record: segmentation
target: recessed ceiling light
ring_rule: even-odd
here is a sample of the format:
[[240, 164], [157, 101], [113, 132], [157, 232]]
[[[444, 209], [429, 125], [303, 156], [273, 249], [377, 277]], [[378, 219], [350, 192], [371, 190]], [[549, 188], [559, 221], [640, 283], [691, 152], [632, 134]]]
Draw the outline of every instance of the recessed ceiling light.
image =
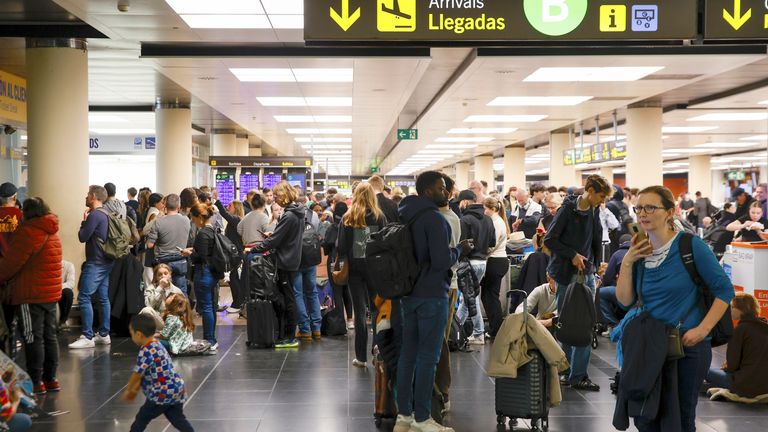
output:
[[469, 144], [432, 144], [425, 147], [427, 149], [472, 149], [477, 147], [477, 145]]
[[710, 151], [706, 149], [690, 148], [678, 148], [676, 149], [666, 149], [662, 150], [662, 153], [667, 156], [671, 154], [690, 153], [698, 153]]
[[304, 15], [269, 15], [269, 20], [271, 24], [274, 29], [304, 29]]
[[95, 129], [90, 129], [89, 131], [94, 134], [103, 135], [154, 135], [156, 130], [152, 129], [123, 128], [108, 129], [97, 128]]
[[752, 143], [746, 142], [740, 143], [718, 142], [709, 142], [707, 143], [699, 144], [694, 147], [701, 148], [738, 148], [749, 147], [760, 144], [758, 143]]
[[451, 134], [508, 134], [513, 133], [519, 129], [517, 128], [452, 128], [446, 133]]
[[238, 15], [193, 15], [181, 14], [180, 16], [190, 28], [207, 29], [273, 29], [266, 15], [250, 15], [246, 14]]
[[522, 123], [527, 122], [537, 122], [549, 117], [546, 115], [472, 115], [464, 119], [464, 122], [477, 122], [510, 123], [518, 122]]
[[551, 96], [529, 97], [521, 96], [505, 97], [497, 97], [486, 105], [491, 106], [573, 106], [578, 105], [592, 99], [592, 96]]
[[314, 154], [337, 155], [351, 154], [351, 150], [338, 150], [318, 149], [307, 149], [306, 152], [310, 154]]
[[294, 141], [301, 143], [351, 143], [353, 138], [348, 137], [297, 137]]
[[353, 129], [331, 129], [309, 128], [286, 128], [287, 133], [292, 134], [328, 134], [351, 134]]
[[433, 154], [437, 155], [450, 154], [460, 154], [464, 152], [464, 150], [458, 149], [441, 149], [439, 150], [422, 150], [417, 153], [420, 154]]
[[309, 123], [313, 122], [320, 123], [352, 123], [352, 116], [342, 115], [322, 115], [316, 116], [294, 115], [275, 115], [274, 117], [276, 121], [283, 123]]
[[671, 126], [663, 126], [662, 129], [662, 133], [678, 134], [697, 133], [709, 131], [714, 130], [719, 128], [716, 126], [701, 126], [697, 127]]
[[352, 148], [351, 144], [304, 144], [300, 146], [304, 149], [350, 149]]
[[[303, 0], [261, 0], [261, 3], [268, 14], [292, 15], [291, 14], [303, 15], [304, 11], [304, 4]], [[209, 1], [211, 0], [204, 0]]]
[[664, 67], [542, 67], [524, 79], [524, 82], [611, 82], [634, 81], [641, 79], [649, 75], [664, 69]]
[[476, 142], [490, 142], [495, 139], [492, 137], [440, 137], [435, 140], [436, 142], [451, 143]]
[[352, 106], [352, 97], [286, 97], [256, 97], [257, 101], [264, 106], [294, 106], [329, 107]]
[[353, 68], [338, 68], [334, 69], [328, 68], [232, 68], [228, 69], [242, 82], [353, 82]]
[[742, 138], [739, 140], [746, 141], [764, 141], [768, 140], [768, 135], [753, 135], [755, 136], [744, 137], [746, 138]]
[[214, 1], [208, 0], [166, 0], [166, 3], [178, 14], [264, 14], [265, 12], [260, 2], [251, 0], [218, 0]]
[[721, 113], [712, 113], [694, 117], [687, 119], [689, 121], [756, 121], [768, 119], [768, 113], [764, 112], [723, 112]]

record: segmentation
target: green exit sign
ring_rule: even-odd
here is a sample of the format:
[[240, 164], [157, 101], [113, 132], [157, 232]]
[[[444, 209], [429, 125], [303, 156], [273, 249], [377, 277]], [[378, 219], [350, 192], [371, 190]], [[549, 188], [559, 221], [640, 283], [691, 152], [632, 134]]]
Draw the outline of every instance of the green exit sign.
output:
[[398, 129], [397, 135], [399, 140], [417, 140], [418, 138], [418, 129]]
[[376, 167], [372, 166], [371, 169], [371, 173], [374, 174], [378, 173], [380, 172], [380, 168], [378, 167]]
[[742, 171], [729, 171], [727, 174], [727, 179], [730, 181], [737, 181], [744, 180], [745, 178], [745, 173]]

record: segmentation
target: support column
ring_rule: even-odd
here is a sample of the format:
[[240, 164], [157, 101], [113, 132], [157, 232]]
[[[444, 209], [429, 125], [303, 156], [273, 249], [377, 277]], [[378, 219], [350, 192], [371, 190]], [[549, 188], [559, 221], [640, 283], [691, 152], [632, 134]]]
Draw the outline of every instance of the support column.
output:
[[626, 183], [628, 187], [643, 189], [649, 186], [663, 184], [662, 127], [662, 107], [643, 107], [641, 108], [629, 108], [627, 112], [627, 144]]
[[493, 165], [493, 156], [477, 156], [474, 160], [474, 168], [475, 176], [472, 180], [486, 181], [488, 184], [488, 193], [495, 188], [495, 179]]
[[580, 176], [577, 177], [576, 169], [573, 165], [569, 166], [564, 165], [563, 160], [564, 151], [570, 149], [572, 144], [571, 133], [554, 133], [550, 135], [550, 162], [549, 185], [557, 187], [564, 187], [581, 186], [581, 180]]
[[244, 156], [249, 156], [249, 140], [247, 135], [236, 135], [236, 148], [235, 155], [243, 157]]
[[86, 144], [89, 138], [88, 103], [88, 66], [87, 43], [82, 39], [27, 39], [26, 62], [28, 90], [28, 173], [29, 197], [36, 196], [42, 197], [59, 218], [59, 234], [63, 249], [63, 258], [72, 262], [78, 270], [84, 258], [84, 247], [79, 241], [77, 235], [85, 208], [83, 199], [87, 193], [89, 184], [89, 149]]
[[689, 157], [688, 189], [693, 200], [695, 198], [693, 194], [697, 191], [701, 192], [703, 197], [711, 198], [712, 192], [712, 181], [711, 160], [711, 156], [707, 155], [698, 155]]
[[469, 174], [469, 162], [460, 162], [455, 164], [455, 181], [457, 190], [461, 191], [467, 189], [470, 181]]
[[613, 184], [614, 180], [614, 168], [610, 166], [602, 166], [599, 170], [599, 175], [607, 179], [610, 184]]
[[726, 182], [724, 178], [725, 174], [724, 170], [716, 170], [711, 172], [711, 187], [710, 191], [711, 195], [709, 197], [712, 203], [716, 206], [720, 207], [726, 200]]
[[504, 163], [503, 180], [503, 189], [502, 191], [505, 195], [511, 186], [516, 186], [519, 188], [525, 188], [526, 182], [526, 176], [525, 155], [526, 151], [524, 147], [509, 147], [504, 149], [504, 154], [503, 159]]
[[758, 178], [759, 183], [764, 183], [768, 182], [768, 166], [764, 165], [761, 165], [760, 167], [759, 176], [759, 180]]
[[156, 133], [157, 137], [156, 160], [156, 174], [158, 191], [163, 194], [178, 193], [185, 188], [191, 186], [193, 182], [192, 157], [191, 112], [189, 106], [176, 103], [171, 104], [159, 104], [156, 108]]
[[211, 156], [237, 156], [237, 140], [235, 132], [232, 130], [213, 130], [211, 138]]

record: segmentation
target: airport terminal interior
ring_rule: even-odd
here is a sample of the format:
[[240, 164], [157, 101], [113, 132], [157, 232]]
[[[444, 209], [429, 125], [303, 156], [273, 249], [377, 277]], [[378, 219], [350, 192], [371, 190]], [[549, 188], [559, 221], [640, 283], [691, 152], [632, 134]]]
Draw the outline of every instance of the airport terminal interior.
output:
[[[668, 401], [667, 372], [678, 360], [660, 361], [645, 393], [662, 397], [657, 415], [638, 427], [631, 419], [621, 430], [731, 432], [768, 431], [768, 223], [768, 2], [751, 0], [0, 0], [0, 286], [2, 290], [0, 425], [12, 431], [169, 431], [188, 420], [179, 430], [284, 432], [303, 431], [489, 432], [499, 430], [614, 431], [623, 405], [637, 403], [617, 381], [621, 352], [643, 352], [620, 337], [638, 320], [621, 299], [638, 279], [622, 279], [620, 272], [643, 270], [657, 277], [651, 264], [622, 265], [646, 237], [661, 262], [678, 252], [670, 238], [691, 236], [701, 282], [678, 267], [692, 296], [664, 301], [663, 310], [711, 305], [710, 316], [700, 311], [666, 322], [667, 328], [702, 333], [679, 360], [679, 386], [696, 395]], [[456, 217], [399, 226], [428, 233], [429, 247], [414, 232], [403, 249], [418, 266], [412, 293], [385, 295], [368, 246], [376, 242], [370, 219], [346, 226], [357, 209], [406, 223], [416, 204], [440, 208]], [[595, 301], [588, 346], [564, 345], [565, 296], [582, 288]], [[446, 310], [426, 319], [412, 304], [437, 300], [419, 293], [428, 274], [447, 307], [446, 330], [436, 329]], [[729, 303], [735, 329], [728, 343], [716, 343], [714, 325]], [[446, 240], [438, 252], [467, 265], [434, 271], [436, 232]], [[597, 281], [558, 280], [564, 269], [574, 275], [575, 257]], [[394, 379], [407, 365], [412, 344], [416, 381], [410, 388]], [[404, 386], [414, 395], [415, 417], [397, 416]], [[530, 315], [515, 310], [523, 296], [547, 296]], [[175, 399], [166, 380], [174, 372], [183, 380], [185, 398]], [[428, 410], [419, 404], [425, 375], [434, 386]], [[123, 233], [130, 246], [113, 257], [109, 249]], [[181, 246], [173, 244], [171, 221], [181, 219]], [[289, 234], [302, 264], [287, 264]], [[449, 198], [439, 194], [443, 177], [456, 184]], [[665, 214], [678, 234], [663, 237]], [[513, 343], [506, 333], [515, 326], [526, 329]], [[144, 430], [136, 419], [150, 411], [153, 419]], [[171, 322], [178, 325], [178, 336], [159, 332]], [[488, 249], [476, 243], [490, 224]], [[664, 185], [672, 200], [645, 188]], [[498, 374], [499, 361], [510, 368], [511, 379]], [[139, 330], [150, 323], [161, 342]], [[566, 242], [578, 237], [587, 249]], [[223, 240], [238, 251], [233, 259]], [[150, 374], [152, 360], [163, 366]]]

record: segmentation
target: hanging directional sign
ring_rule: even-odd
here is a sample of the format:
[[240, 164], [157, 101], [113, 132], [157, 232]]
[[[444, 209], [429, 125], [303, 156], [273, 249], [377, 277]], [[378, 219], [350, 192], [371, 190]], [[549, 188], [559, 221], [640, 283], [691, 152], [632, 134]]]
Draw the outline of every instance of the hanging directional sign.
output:
[[706, 0], [705, 9], [705, 26], [704, 37], [710, 39], [768, 39], [768, 3], [764, 0]]
[[671, 40], [694, 39], [697, 35], [698, 0], [607, 0], [598, 2], [587, 0], [305, 0], [305, 41], [319, 43], [341, 41], [418, 41], [422, 42], [455, 41], [471, 42], [545, 40], [587, 41], [596, 40]]
[[397, 138], [400, 140], [418, 140], [418, 129], [398, 129], [397, 134]]

